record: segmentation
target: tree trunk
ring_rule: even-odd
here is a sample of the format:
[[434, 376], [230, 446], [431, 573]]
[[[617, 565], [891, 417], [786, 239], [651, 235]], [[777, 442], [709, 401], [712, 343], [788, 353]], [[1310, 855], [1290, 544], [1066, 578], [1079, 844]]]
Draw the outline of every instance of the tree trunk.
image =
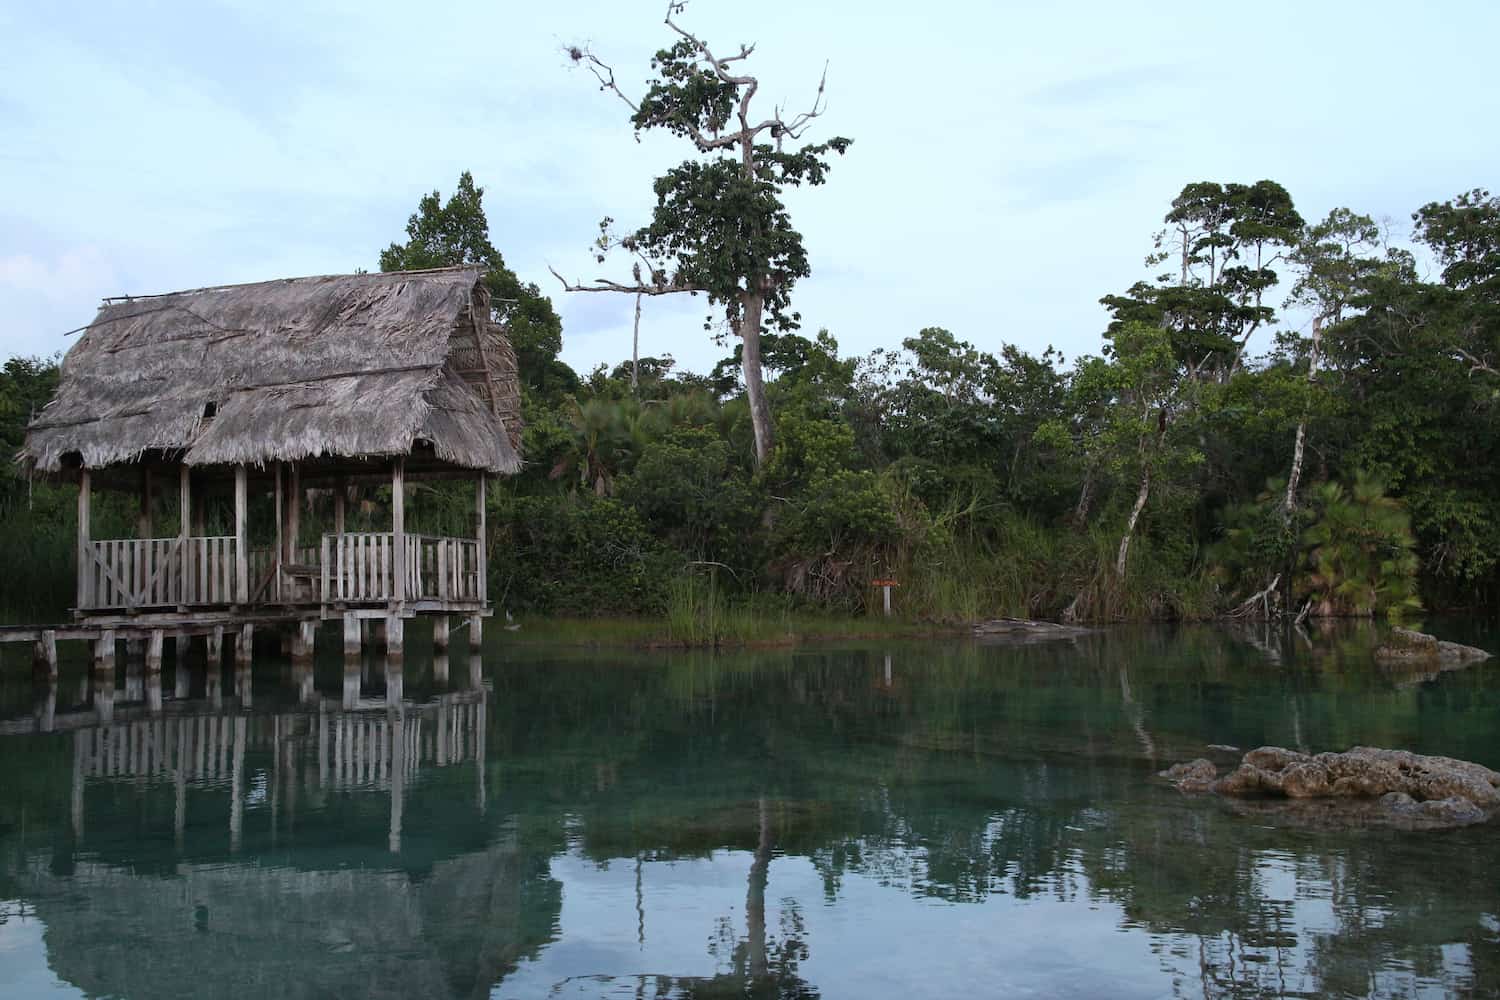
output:
[[[1284, 515], [1288, 517], [1296, 510], [1296, 495], [1300, 480], [1304, 458], [1306, 419], [1304, 410], [1304, 417], [1298, 422], [1293, 457], [1283, 505]], [[1308, 383], [1314, 380], [1319, 358], [1322, 316], [1313, 318], [1312, 329], [1312, 343], [1309, 364]]]
[[742, 292], [742, 307], [739, 323], [739, 332], [742, 342], [742, 368], [754, 434], [757, 468], [764, 466], [774, 446], [774, 432], [764, 386], [760, 345], [760, 334], [764, 302], [763, 291]]
[[1116, 565], [1117, 576], [1124, 579], [1129, 548], [1141, 513], [1147, 501], [1150, 487], [1150, 471], [1148, 467], [1142, 473], [1140, 488], [1119, 547]]
[[639, 329], [642, 307], [642, 294], [637, 292], [635, 299], [632, 356], [631, 379], [631, 389], [633, 395], [638, 395]]
[[1077, 527], [1081, 528], [1085, 526], [1092, 502], [1094, 493], [1094, 474], [1091, 467], [1086, 474], [1075, 509], [1072, 516], [1073, 524]]

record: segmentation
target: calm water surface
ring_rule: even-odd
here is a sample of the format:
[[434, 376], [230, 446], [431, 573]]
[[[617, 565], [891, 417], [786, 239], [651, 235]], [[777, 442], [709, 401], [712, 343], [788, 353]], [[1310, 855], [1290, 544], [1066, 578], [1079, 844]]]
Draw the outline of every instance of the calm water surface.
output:
[[[301, 670], [273, 656], [258, 658], [250, 676], [169, 661], [158, 682], [123, 664], [111, 683], [91, 681], [85, 663], [67, 660], [56, 688], [32, 686], [24, 649], [7, 648], [0, 677], [0, 997], [529, 997], [1386, 996], [1500, 995], [1500, 826], [1435, 833], [1314, 829], [1183, 796], [1152, 781], [1153, 771], [1218, 744], [1339, 749], [1363, 743], [1462, 756], [1500, 768], [1500, 664], [1431, 676], [1374, 668], [1367, 631], [1306, 638], [1216, 630], [1130, 629], [1059, 644], [894, 643], [724, 655], [601, 653], [504, 646], [434, 661], [414, 634], [401, 672], [370, 658], [350, 672], [335, 658]], [[1498, 636], [1470, 627], [1462, 637], [1495, 648]]]

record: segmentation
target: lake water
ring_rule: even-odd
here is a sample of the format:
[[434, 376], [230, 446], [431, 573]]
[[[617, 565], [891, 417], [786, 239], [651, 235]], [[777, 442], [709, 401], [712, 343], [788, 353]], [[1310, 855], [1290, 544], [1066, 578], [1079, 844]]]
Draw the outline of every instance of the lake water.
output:
[[[169, 663], [157, 681], [122, 664], [112, 683], [91, 681], [86, 663], [67, 659], [57, 687], [33, 687], [25, 649], [7, 648], [0, 676], [0, 996], [236, 997], [1183, 997], [1500, 995], [1500, 824], [1436, 833], [1315, 829], [1175, 793], [1152, 775], [1215, 744], [1340, 749], [1360, 743], [1455, 755], [1500, 768], [1500, 664], [1429, 676], [1374, 667], [1368, 629], [1306, 639], [1243, 630], [1138, 628], [1045, 645], [892, 642], [718, 655], [576, 651], [491, 644], [483, 658], [432, 659], [414, 628], [400, 673], [369, 657], [353, 672], [334, 657], [303, 670], [275, 657], [258, 657], [250, 677]], [[1461, 637], [1495, 649], [1497, 635], [1470, 627]]]

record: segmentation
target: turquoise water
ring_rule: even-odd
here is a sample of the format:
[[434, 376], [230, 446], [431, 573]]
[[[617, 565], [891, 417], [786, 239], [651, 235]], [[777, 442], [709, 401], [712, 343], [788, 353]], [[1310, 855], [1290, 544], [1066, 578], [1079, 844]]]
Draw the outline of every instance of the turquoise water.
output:
[[[1500, 664], [1432, 675], [1375, 668], [1367, 629], [1304, 637], [1243, 630], [1139, 628], [1050, 645], [987, 646], [964, 642], [880, 643], [720, 655], [598, 652], [491, 645], [482, 658], [432, 659], [412, 633], [403, 670], [368, 658], [351, 672], [335, 657], [301, 669], [273, 656], [257, 658], [250, 676], [169, 662], [158, 681], [124, 665], [105, 683], [70, 658], [56, 687], [33, 686], [23, 649], [5, 649], [0, 679], [0, 997], [400, 997], [1427, 996], [1500, 994], [1500, 828], [1495, 824], [1439, 833], [1314, 829], [1180, 795], [1152, 780], [1155, 770], [1219, 744], [1340, 749], [1362, 743], [1462, 756], [1500, 768]], [[1496, 648], [1493, 631], [1452, 627], [1453, 636]]]

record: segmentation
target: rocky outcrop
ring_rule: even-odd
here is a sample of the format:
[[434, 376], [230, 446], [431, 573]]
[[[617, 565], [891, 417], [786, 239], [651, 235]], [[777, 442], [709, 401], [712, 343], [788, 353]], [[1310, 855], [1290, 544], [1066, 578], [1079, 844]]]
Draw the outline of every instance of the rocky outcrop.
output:
[[1388, 664], [1428, 664], [1445, 668], [1459, 667], [1490, 658], [1491, 654], [1487, 651], [1479, 648], [1441, 640], [1422, 632], [1397, 627], [1391, 629], [1385, 640], [1373, 651], [1377, 662]]
[[1373, 821], [1404, 827], [1439, 828], [1481, 822], [1500, 812], [1500, 773], [1478, 764], [1447, 757], [1420, 755], [1405, 751], [1358, 747], [1342, 753], [1306, 754], [1277, 747], [1264, 747], [1245, 753], [1238, 767], [1221, 777], [1212, 763], [1204, 758], [1177, 765], [1159, 774], [1183, 792], [1210, 793], [1232, 799], [1281, 801], [1301, 807], [1290, 811], [1336, 823], [1343, 802], [1350, 820], [1361, 824]]

